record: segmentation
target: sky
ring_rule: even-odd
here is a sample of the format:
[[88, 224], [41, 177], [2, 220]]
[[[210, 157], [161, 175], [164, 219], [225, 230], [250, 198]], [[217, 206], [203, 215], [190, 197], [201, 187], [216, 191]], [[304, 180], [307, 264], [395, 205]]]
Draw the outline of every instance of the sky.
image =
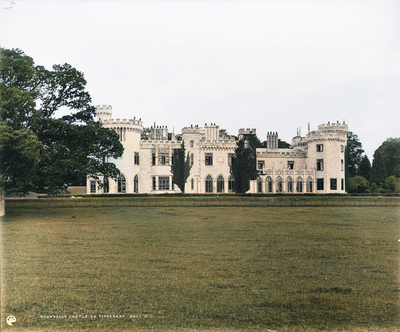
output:
[[267, 131], [277, 131], [280, 139], [290, 142], [300, 126], [303, 137], [307, 133], [308, 123], [313, 131], [326, 122], [347, 122], [350, 131], [357, 135], [371, 161], [374, 152], [387, 138], [400, 136], [400, 1], [381, 0], [377, 1], [272, 1], [197, 0], [179, 1], [88, 0], [8, 1], [0, 0], [0, 48], [20, 48], [38, 64], [50, 69], [52, 65], [68, 63], [83, 73], [94, 105], [112, 105], [114, 118], [141, 118], [146, 128], [155, 124], [167, 126], [170, 132], [180, 133], [185, 126], [215, 123], [232, 135], [237, 135], [239, 128], [256, 128], [258, 137], [265, 141]]

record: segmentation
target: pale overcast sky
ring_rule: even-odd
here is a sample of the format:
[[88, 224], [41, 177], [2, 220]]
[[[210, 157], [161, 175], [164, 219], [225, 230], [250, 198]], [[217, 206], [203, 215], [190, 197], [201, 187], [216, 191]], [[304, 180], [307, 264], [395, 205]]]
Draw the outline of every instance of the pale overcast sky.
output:
[[299, 127], [306, 134], [308, 121], [313, 131], [319, 124], [346, 120], [350, 130], [358, 135], [371, 161], [373, 153], [386, 138], [400, 136], [400, 1], [189, 1], [99, 1], [95, 0], [67, 1], [8, 1], [0, 0], [0, 46], [6, 48], [19, 48], [34, 59], [36, 64], [43, 65], [50, 69], [53, 64], [68, 63], [84, 73], [94, 105], [102, 104], [113, 105], [113, 118], [141, 118], [145, 126], [164, 125], [180, 134], [181, 127], [214, 122], [235, 136], [240, 128], [256, 128], [260, 140], [266, 140], [266, 131], [277, 131], [281, 139], [290, 142]]

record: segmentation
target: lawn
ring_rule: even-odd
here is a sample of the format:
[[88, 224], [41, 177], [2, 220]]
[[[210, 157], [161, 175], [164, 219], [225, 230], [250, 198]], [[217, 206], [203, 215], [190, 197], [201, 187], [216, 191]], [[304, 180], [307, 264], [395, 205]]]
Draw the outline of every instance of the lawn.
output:
[[[9, 209], [1, 224], [2, 242], [2, 331], [252, 331], [400, 331], [399, 275], [400, 239], [398, 207], [267, 207], [237, 207], [93, 208]], [[18, 319], [13, 326], [5, 325], [6, 318], [10, 314]]]

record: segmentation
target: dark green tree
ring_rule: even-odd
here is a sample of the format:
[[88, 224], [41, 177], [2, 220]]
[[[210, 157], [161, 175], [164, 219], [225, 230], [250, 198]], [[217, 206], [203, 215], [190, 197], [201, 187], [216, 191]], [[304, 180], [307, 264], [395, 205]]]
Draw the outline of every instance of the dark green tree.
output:
[[188, 153], [185, 158], [186, 151], [185, 148], [183, 141], [180, 149], [174, 149], [173, 154], [173, 163], [171, 166], [171, 172], [173, 175], [172, 179], [173, 183], [177, 185], [184, 194], [185, 190], [185, 185], [189, 176], [192, 165], [192, 161]]
[[278, 148], [291, 148], [291, 145], [285, 141], [278, 139]]
[[369, 187], [369, 183], [368, 180], [361, 176], [356, 176], [349, 179], [349, 185], [347, 189], [349, 193], [364, 193], [368, 192]]
[[[99, 172], [109, 177], [115, 177], [120, 173], [114, 164], [108, 162], [108, 157], [117, 158], [123, 154], [123, 147], [114, 131], [103, 128], [94, 119], [96, 109], [91, 104], [90, 94], [85, 90], [86, 83], [83, 74], [68, 64], [54, 65], [52, 70], [48, 70], [42, 66], [35, 65], [33, 59], [17, 49], [0, 49], [0, 104], [1, 144], [0, 185], [8, 190], [24, 193], [30, 191], [54, 193], [65, 188], [78, 177], [91, 174], [100, 181]], [[61, 108], [70, 110], [69, 114], [58, 118], [56, 113]]]
[[362, 148], [362, 144], [359, 140], [358, 136], [352, 132], [350, 130], [347, 134], [346, 159], [345, 157], [346, 162], [347, 160], [346, 166], [349, 176], [352, 177], [356, 176], [357, 174], [358, 169], [361, 162], [364, 151]]
[[259, 140], [256, 135], [244, 135], [244, 137], [237, 142], [237, 146], [235, 150], [235, 156], [232, 161], [230, 172], [235, 180], [236, 193], [246, 193], [250, 188], [250, 180], [256, 180], [258, 175], [257, 167], [256, 148], [261, 144]]
[[357, 171], [358, 176], [364, 177], [364, 178], [368, 180], [370, 179], [371, 171], [371, 164], [369, 159], [367, 155], [364, 155], [362, 158]]
[[384, 156], [382, 151], [378, 148], [374, 153], [372, 166], [371, 170], [371, 174], [370, 181], [374, 183], [379, 186], [382, 186], [385, 182], [386, 177], [387, 179], [387, 174], [385, 160]]

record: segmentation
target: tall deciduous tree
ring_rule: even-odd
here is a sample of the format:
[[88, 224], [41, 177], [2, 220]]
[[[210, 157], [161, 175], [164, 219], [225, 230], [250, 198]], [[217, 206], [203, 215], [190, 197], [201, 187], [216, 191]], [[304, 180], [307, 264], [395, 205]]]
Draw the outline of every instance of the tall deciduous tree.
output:
[[[17, 49], [0, 49], [0, 98], [1, 152], [0, 186], [20, 193], [31, 191], [54, 193], [64, 188], [79, 176], [92, 174], [100, 181], [99, 172], [109, 177], [116, 177], [119, 173], [115, 165], [107, 162], [108, 157], [117, 158], [123, 154], [123, 148], [115, 132], [104, 128], [94, 120], [95, 108], [91, 104], [90, 94], [85, 90], [86, 83], [83, 74], [68, 64], [53, 66], [53, 70], [48, 70], [42, 66], [36, 66], [32, 58]], [[60, 108], [69, 109], [69, 114], [58, 118], [56, 113]]]
[[362, 158], [357, 171], [357, 175], [363, 177], [368, 180], [370, 179], [371, 171], [371, 164], [369, 159], [367, 155], [364, 155]]
[[[184, 194], [185, 191], [185, 185], [189, 176], [191, 167], [192, 167], [192, 162], [188, 152], [187, 156], [185, 148], [183, 141], [180, 149], [174, 149], [173, 154], [173, 163], [171, 166], [171, 172], [173, 175], [172, 179], [173, 183], [177, 185]], [[186, 154], [186, 159], [185, 157]]]
[[349, 176], [352, 177], [357, 176], [357, 172], [362, 159], [362, 154], [363, 156], [364, 151], [362, 148], [362, 144], [359, 140], [358, 136], [357, 135], [350, 131], [347, 134], [346, 160], [347, 161], [346, 166]]
[[250, 188], [250, 180], [256, 180], [258, 175], [257, 167], [256, 153], [256, 149], [260, 142], [256, 135], [246, 135], [237, 142], [237, 146], [235, 150], [235, 156], [232, 161], [230, 171], [235, 181], [236, 193], [243, 193], [247, 192]]

